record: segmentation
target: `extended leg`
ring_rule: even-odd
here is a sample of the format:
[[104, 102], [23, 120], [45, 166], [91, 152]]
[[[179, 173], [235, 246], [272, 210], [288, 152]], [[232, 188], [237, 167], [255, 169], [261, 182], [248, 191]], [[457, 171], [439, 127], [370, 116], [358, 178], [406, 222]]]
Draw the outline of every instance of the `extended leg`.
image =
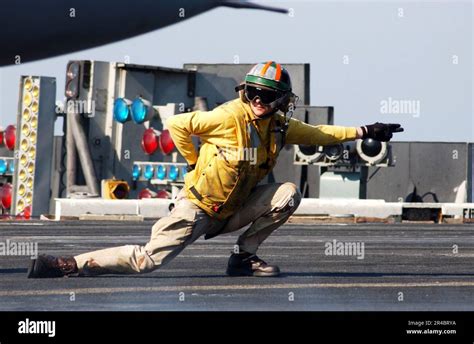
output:
[[168, 217], [162, 218], [156, 222], [152, 229], [152, 234], [150, 240], [145, 246], [135, 245], [128, 245], [100, 250], [86, 253], [73, 257], [63, 257], [41, 256], [31, 265], [28, 277], [57, 277], [65, 275], [76, 274], [88, 276], [110, 273], [122, 273], [129, 274], [150, 272], [166, 264], [180, 253], [185, 247], [214, 226], [212, 219], [200, 209], [186, 199], [181, 199]]

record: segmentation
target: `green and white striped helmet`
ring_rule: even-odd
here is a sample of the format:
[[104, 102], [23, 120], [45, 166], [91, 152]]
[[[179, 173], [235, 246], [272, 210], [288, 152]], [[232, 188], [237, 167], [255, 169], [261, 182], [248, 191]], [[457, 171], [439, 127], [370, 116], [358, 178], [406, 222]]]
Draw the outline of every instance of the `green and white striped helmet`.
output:
[[245, 81], [246, 84], [251, 84], [264, 86], [283, 92], [291, 92], [292, 90], [291, 80], [288, 71], [279, 64], [273, 61], [267, 61], [269, 62], [260, 63], [253, 66], [251, 70], [246, 74]]

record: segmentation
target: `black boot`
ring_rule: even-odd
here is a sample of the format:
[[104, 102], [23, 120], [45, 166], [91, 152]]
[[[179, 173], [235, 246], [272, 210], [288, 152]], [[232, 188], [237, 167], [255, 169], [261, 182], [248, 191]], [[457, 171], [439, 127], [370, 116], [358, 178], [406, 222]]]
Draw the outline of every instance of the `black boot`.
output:
[[30, 267], [28, 271], [28, 278], [46, 278], [61, 277], [70, 275], [78, 273], [77, 263], [73, 257], [58, 257], [43, 255], [39, 255], [36, 259], [32, 260]]
[[280, 273], [278, 266], [273, 265], [269, 265], [264, 261], [255, 255], [245, 252], [237, 254], [232, 254], [229, 259], [226, 273], [230, 276], [248, 276], [269, 277], [278, 276]]

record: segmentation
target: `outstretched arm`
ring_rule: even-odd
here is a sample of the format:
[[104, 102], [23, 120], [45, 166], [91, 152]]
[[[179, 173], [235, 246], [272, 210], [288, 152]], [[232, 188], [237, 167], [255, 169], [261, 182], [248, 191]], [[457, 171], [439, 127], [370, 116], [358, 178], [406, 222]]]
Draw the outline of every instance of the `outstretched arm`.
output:
[[[329, 145], [338, 143], [357, 139], [358, 137], [358, 131], [356, 127], [350, 127], [327, 125], [319, 125], [315, 126], [308, 124], [296, 119], [291, 119], [289, 123], [286, 139], [286, 143], [291, 144], [318, 145]], [[360, 131], [359, 134], [363, 134]]]
[[357, 139], [371, 138], [380, 141], [388, 141], [392, 138], [393, 134], [404, 130], [400, 124], [391, 124], [377, 123], [360, 127], [349, 127], [329, 125], [320, 125], [314, 126], [292, 118], [289, 123], [286, 140], [288, 144], [323, 145], [328, 145], [340, 143]]

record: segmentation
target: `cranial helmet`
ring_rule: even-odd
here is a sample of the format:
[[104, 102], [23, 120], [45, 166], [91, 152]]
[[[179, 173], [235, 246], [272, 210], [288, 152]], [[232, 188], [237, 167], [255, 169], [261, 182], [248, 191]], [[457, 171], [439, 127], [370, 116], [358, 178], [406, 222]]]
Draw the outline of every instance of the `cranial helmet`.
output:
[[252, 68], [247, 74], [245, 78], [245, 83], [264, 86], [281, 92], [291, 92], [292, 90], [291, 80], [288, 71], [279, 64], [273, 61], [269, 61], [265, 63], [259, 63], [252, 67]]
[[[255, 89], [262, 92], [266, 90], [274, 91], [274, 97], [268, 96], [270, 100], [264, 103], [271, 106], [275, 111], [280, 110], [286, 113], [288, 110], [289, 104], [295, 102], [297, 97], [293, 94], [292, 89], [291, 79], [288, 71], [279, 64], [273, 61], [271, 61], [255, 64], [246, 75], [243, 83], [236, 87], [236, 91], [244, 91], [240, 93], [242, 100], [248, 102], [255, 98], [252, 96], [249, 100], [250, 89], [255, 94]], [[261, 96], [259, 100], [263, 100]]]

